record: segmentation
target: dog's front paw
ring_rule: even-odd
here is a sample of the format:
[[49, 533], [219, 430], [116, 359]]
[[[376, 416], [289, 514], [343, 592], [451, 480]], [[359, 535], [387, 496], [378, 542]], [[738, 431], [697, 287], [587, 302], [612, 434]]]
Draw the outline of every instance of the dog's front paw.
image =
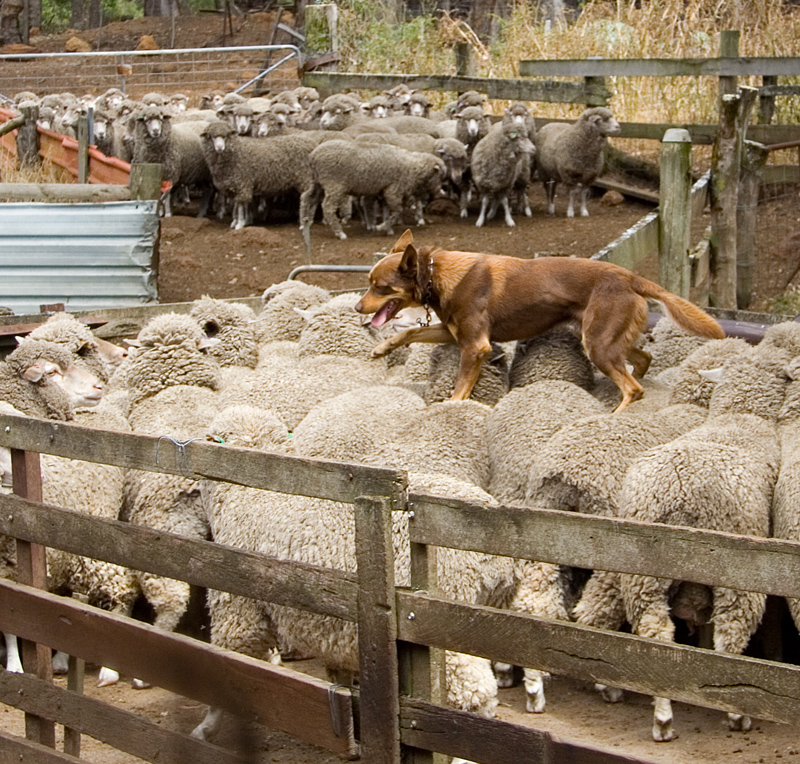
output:
[[384, 341], [373, 348], [370, 354], [372, 358], [378, 358], [383, 357], [389, 353], [392, 349], [391, 345], [388, 341]]

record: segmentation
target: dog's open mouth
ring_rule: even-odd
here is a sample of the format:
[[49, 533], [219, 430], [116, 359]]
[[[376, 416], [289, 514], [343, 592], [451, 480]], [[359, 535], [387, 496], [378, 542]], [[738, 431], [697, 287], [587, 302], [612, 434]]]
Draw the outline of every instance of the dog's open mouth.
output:
[[380, 327], [388, 321], [392, 319], [399, 310], [403, 301], [394, 299], [387, 302], [373, 315], [371, 322], [372, 326], [376, 328]]

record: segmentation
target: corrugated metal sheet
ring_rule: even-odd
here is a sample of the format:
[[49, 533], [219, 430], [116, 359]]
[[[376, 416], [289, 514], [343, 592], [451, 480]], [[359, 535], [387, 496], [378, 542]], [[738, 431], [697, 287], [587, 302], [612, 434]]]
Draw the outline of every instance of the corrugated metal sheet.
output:
[[154, 270], [153, 252], [158, 240], [159, 222], [156, 201], [131, 201], [133, 202], [52, 204], [48, 203], [0, 203], [0, 305], [12, 308], [16, 314], [38, 313], [40, 304], [63, 302], [69, 311], [137, 305], [157, 300], [156, 274]]

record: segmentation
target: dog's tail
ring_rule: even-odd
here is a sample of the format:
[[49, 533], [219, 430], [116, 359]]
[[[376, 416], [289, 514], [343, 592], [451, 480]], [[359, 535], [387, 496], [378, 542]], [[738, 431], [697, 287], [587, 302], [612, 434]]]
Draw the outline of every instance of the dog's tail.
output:
[[671, 293], [655, 283], [641, 277], [636, 277], [633, 286], [635, 292], [643, 297], [658, 301], [663, 307], [668, 317], [683, 330], [699, 336], [711, 339], [721, 339], [725, 337], [725, 333], [722, 327], [713, 317], [691, 302]]

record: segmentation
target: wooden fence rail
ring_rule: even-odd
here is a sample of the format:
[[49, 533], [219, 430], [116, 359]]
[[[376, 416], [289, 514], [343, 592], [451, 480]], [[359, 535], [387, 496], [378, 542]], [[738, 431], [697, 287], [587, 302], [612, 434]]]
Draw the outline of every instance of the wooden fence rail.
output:
[[[0, 416], [0, 445], [30, 454], [38, 452], [313, 496], [355, 504], [358, 576], [285, 561], [84, 515], [13, 495], [0, 497], [0, 532], [32, 542], [209, 587], [359, 622], [361, 652], [361, 747], [365, 761], [398, 764], [407, 747], [423, 762], [427, 750], [473, 758], [486, 764], [511, 764], [524, 749], [532, 762], [625, 762], [626, 757], [559, 740], [536, 730], [487, 720], [441, 707], [438, 702], [436, 650], [450, 649], [585, 678], [615, 686], [772, 720], [793, 721], [800, 711], [800, 667], [675, 645], [441, 599], [424, 569], [435, 561], [434, 547], [446, 546], [500, 555], [685, 580], [786, 596], [800, 596], [800, 544], [540, 509], [488, 506], [420, 493], [405, 494], [405, 474], [395, 470], [282, 456], [198, 441], [181, 445], [151, 437], [101, 431], [70, 424], [5, 415]], [[354, 752], [350, 694], [306, 676], [172, 634], [22, 584], [0, 581], [0, 629], [158, 684], [187, 697], [232, 710], [346, 755]], [[151, 761], [165, 761], [137, 739], [141, 724], [99, 704], [41, 687], [33, 678], [0, 674], [0, 700], [91, 734], [105, 718], [117, 720], [101, 739]], [[394, 587], [391, 511], [408, 511], [413, 583], [426, 591]], [[214, 747], [185, 747], [198, 762], [213, 761]], [[162, 730], [162, 743], [175, 752], [187, 741]], [[339, 705], [335, 718], [349, 720], [344, 736], [331, 717], [331, 703]], [[14, 688], [33, 688], [15, 700]], [[84, 704], [86, 719], [79, 716], [75, 704]]]

